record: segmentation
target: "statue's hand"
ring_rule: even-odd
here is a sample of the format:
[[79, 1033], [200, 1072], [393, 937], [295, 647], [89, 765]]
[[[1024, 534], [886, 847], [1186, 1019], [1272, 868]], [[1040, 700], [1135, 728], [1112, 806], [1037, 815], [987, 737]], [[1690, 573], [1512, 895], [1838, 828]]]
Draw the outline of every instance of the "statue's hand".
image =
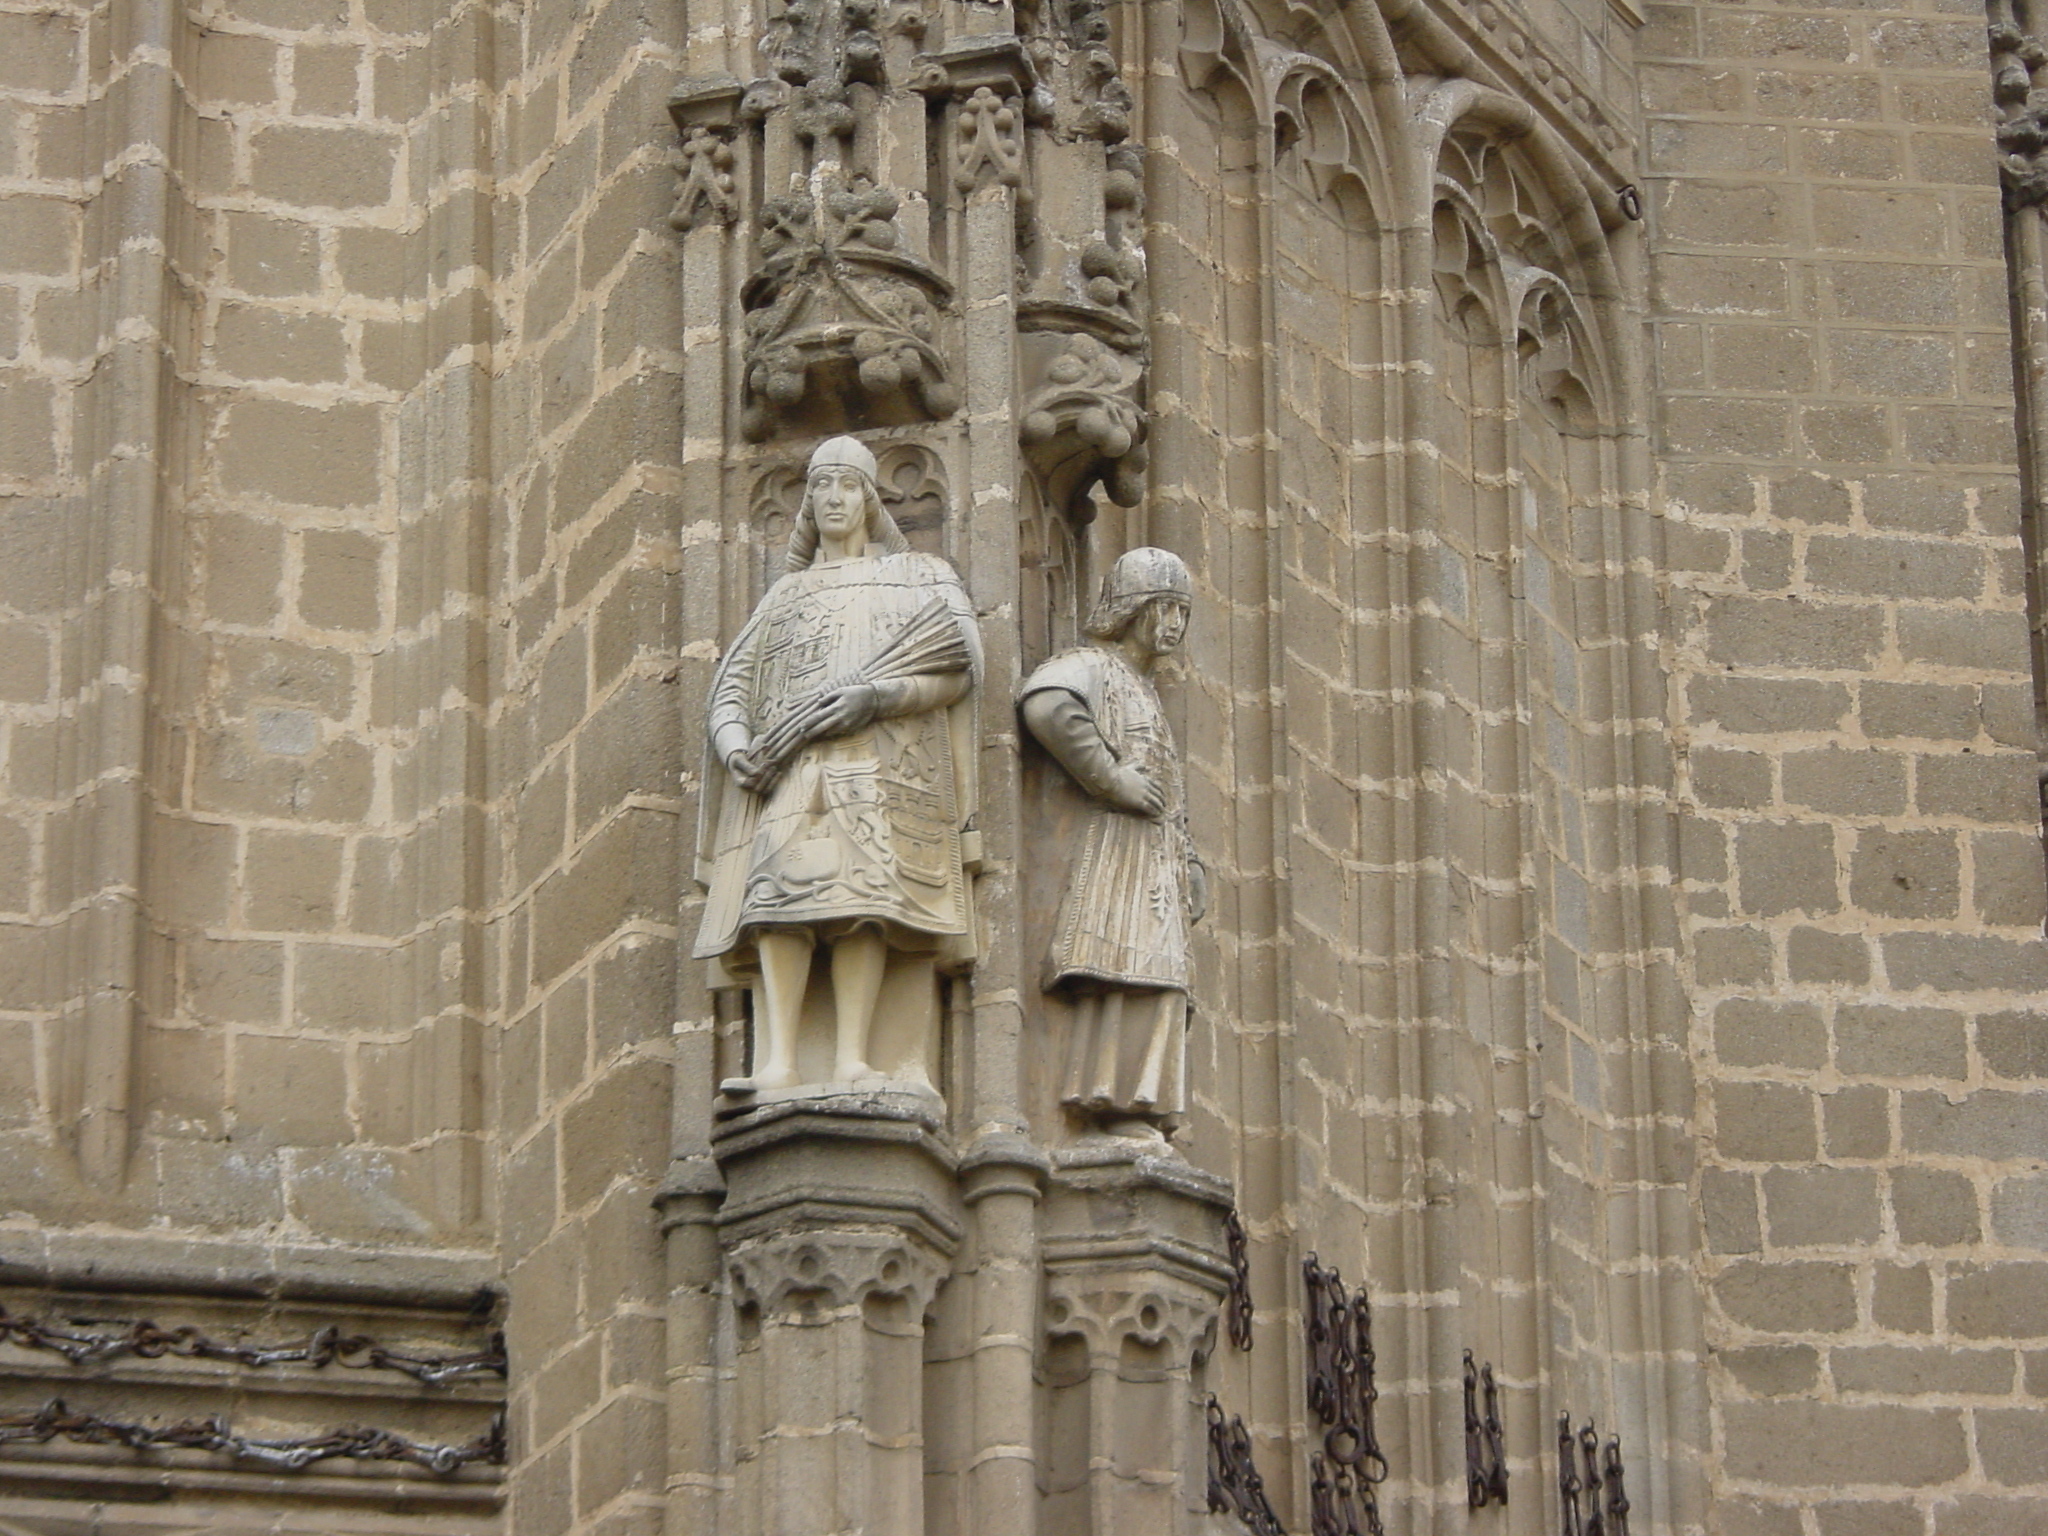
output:
[[782, 775], [780, 765], [760, 759], [752, 749], [736, 751], [727, 759], [726, 765], [734, 780], [743, 790], [759, 795], [766, 795]]
[[1164, 812], [1166, 800], [1164, 787], [1151, 775], [1136, 767], [1120, 766], [1112, 774], [1105, 797], [1119, 809], [1134, 814], [1156, 818]]
[[811, 740], [824, 740], [845, 735], [871, 724], [879, 715], [881, 700], [880, 691], [871, 684], [853, 684], [830, 691], [820, 699], [805, 723], [805, 738]]

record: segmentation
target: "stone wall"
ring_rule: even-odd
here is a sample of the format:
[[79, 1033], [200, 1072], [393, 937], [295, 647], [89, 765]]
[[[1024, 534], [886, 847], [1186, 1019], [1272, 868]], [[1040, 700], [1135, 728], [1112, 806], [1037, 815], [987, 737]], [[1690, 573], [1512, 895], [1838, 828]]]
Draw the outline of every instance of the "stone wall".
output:
[[[526, 8], [514, 25], [476, 5], [300, 3], [10, 14], [9, 435], [8, 559], [7, 1172], [10, 1283], [77, 1287], [114, 1274], [165, 1327], [201, 1314], [220, 1332], [285, 1326], [217, 1295], [330, 1289], [347, 1273], [428, 1304], [427, 1334], [462, 1335], [480, 1282], [511, 1324], [520, 1529], [640, 1530], [661, 1505], [659, 1242], [650, 1202], [667, 1143], [676, 806], [674, 533], [659, 466], [674, 459], [674, 255], [660, 222], [669, 189], [660, 104], [675, 71], [670, 24], [640, 6]], [[159, 1259], [68, 1238], [90, 1220], [158, 1229]], [[317, 1401], [286, 1421], [346, 1419], [349, 1406]], [[346, 1497], [320, 1528], [366, 1519]]]
[[[1625, 286], [1639, 247], [1623, 212], [1586, 188], [1622, 181], [1614, 123], [1632, 109], [1566, 19], [1491, 11], [1387, 37], [1365, 21], [1261, 34], [1270, 17], [1189, 7], [1151, 31], [1154, 118], [1150, 253], [1160, 294], [1159, 493], [1149, 536], [1191, 552], [1217, 616], [1194, 636], [1184, 707], [1230, 905], [1213, 936], [1216, 991], [1195, 1156], [1227, 1158], [1251, 1232], [1262, 1326], [1251, 1356], [1218, 1361], [1219, 1396], [1246, 1413], [1277, 1503], [1301, 1525], [1317, 1428], [1301, 1414], [1299, 1263], [1312, 1252], [1366, 1283], [1374, 1298], [1390, 1504], [1406, 1522], [1452, 1521], [1467, 1497], [1458, 1395], [1463, 1350], [1494, 1366], [1504, 1390], [1513, 1531], [1546, 1529], [1556, 1413], [1622, 1434], [1641, 1518], [1678, 1530], [1702, 1518], [1688, 1447], [1693, 1428], [1685, 1150], [1667, 1131], [1688, 1106], [1678, 998], [1646, 456]], [[1547, 85], [1525, 108], [1484, 88], [1515, 79], [1495, 62], [1542, 56]], [[1456, 57], [1474, 83], [1433, 91], [1425, 78]]]
[[676, 580], [678, 536], [691, 515], [679, 493], [681, 328], [674, 240], [663, 221], [673, 188], [663, 102], [679, 68], [679, 8], [617, 0], [602, 8], [557, 2], [525, 7], [494, 34], [499, 81], [489, 262], [493, 325], [486, 533], [475, 548], [490, 601], [489, 699], [474, 725], [487, 743], [489, 800], [478, 852], [490, 913], [480, 962], [496, 1041], [493, 1104], [500, 1253], [508, 1295], [515, 1461], [507, 1520], [519, 1532], [649, 1533], [660, 1529], [664, 1510], [664, 1290], [660, 1232], [652, 1202], [668, 1153], [670, 1024], [675, 1015], [676, 904], [688, 828], [677, 797], [684, 762], [676, 670], [684, 608]]
[[1683, 872], [1696, 1064], [1703, 1080], [1697, 1194], [1705, 1232], [1719, 1529], [1735, 1534], [2009, 1530], [2040, 1522], [2043, 1444], [2034, 1351], [2041, 1329], [2040, 1047], [2042, 874], [2005, 294], [1982, 16], [1950, 7], [1763, 8], [1658, 6], [1640, 38], [1647, 150], [1673, 715], [1687, 809]]
[[[1468, 1518], [1526, 1536], [1555, 1529], [1555, 1414], [1621, 1434], [1639, 1534], [1969, 1536], [2048, 1524], [2048, 973], [2009, 330], [1982, 17], [1928, 0], [1922, 7], [1182, 1], [1107, 9], [1145, 150], [1147, 496], [1082, 528], [1019, 455], [1021, 393], [1034, 366], [1012, 312], [1055, 289], [1105, 204], [1103, 146], [1047, 133], [1031, 140], [1020, 185], [947, 161], [958, 84], [897, 89], [871, 147], [905, 192], [905, 246], [967, 293], [955, 322], [966, 400], [944, 424], [896, 421], [870, 437], [927, 477], [907, 489], [914, 539], [966, 573], [989, 643], [981, 900], [989, 916], [973, 981], [948, 983], [953, 1120], [915, 1177], [942, 1187], [949, 1276], [922, 1271], [876, 1303], [843, 1276], [848, 1400], [869, 1388], [887, 1429], [734, 1386], [766, 1359], [823, 1358], [764, 1227], [732, 1269], [716, 1235], [713, 1084], [743, 1069], [747, 1008], [688, 954], [702, 695], [719, 647], [756, 601], [784, 529], [798, 427], [743, 421], [739, 289], [769, 171], [733, 125], [764, 17], [739, 0], [20, 0], [0, 9], [0, 1303], [14, 1316], [196, 1324], [226, 1338], [300, 1337], [326, 1324], [433, 1353], [480, 1347], [501, 1323], [510, 1369], [420, 1389], [355, 1367], [125, 1359], [88, 1370], [0, 1341], [0, 1414], [72, 1407], [153, 1423], [228, 1410], [274, 1435], [356, 1420], [452, 1446], [504, 1404], [508, 1463], [444, 1476], [369, 1462], [355, 1478], [110, 1447], [0, 1445], [5, 1518], [38, 1536], [257, 1531], [753, 1536], [748, 1512], [776, 1507], [742, 1435], [874, 1440], [878, 1467], [920, 1452], [931, 1531], [1191, 1524], [1158, 1470], [1192, 1446], [1198, 1382], [1247, 1423], [1278, 1514], [1297, 1532], [1321, 1431], [1305, 1404], [1301, 1263], [1311, 1253], [1367, 1286], [1378, 1309], [1384, 1501], [1396, 1531], [1463, 1528], [1462, 1350], [1496, 1365], [1504, 1389], [1512, 1502]], [[1061, 1015], [1030, 980], [1051, 894], [1008, 709], [1016, 678], [1071, 631], [1085, 585], [1120, 547], [1178, 550], [1199, 591], [1187, 663], [1166, 688], [1216, 889], [1197, 935], [1197, 1008], [1184, 1147], [1228, 1179], [1250, 1232], [1251, 1352], [1204, 1358], [1207, 1274], [1173, 1292], [1170, 1365], [1125, 1367], [1127, 1278], [1043, 1255], [1093, 1218], [1086, 1181], [1048, 1184], [1047, 1150], [1072, 1151], [1046, 1063]], [[715, 127], [739, 185], [671, 211], [677, 124]], [[1003, 8], [950, 3], [934, 38], [985, 42], [1009, 25]], [[1219, 1184], [1190, 1175], [1171, 1238], [1196, 1252]], [[888, 32], [901, 88], [925, 33]]]

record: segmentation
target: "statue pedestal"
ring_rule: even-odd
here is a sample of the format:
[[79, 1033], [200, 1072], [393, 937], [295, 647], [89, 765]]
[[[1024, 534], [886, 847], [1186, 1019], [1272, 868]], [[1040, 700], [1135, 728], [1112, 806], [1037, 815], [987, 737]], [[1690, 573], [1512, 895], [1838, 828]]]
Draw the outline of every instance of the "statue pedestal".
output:
[[717, 1223], [737, 1319], [736, 1529], [761, 1536], [923, 1536], [923, 1354], [924, 1316], [959, 1244], [954, 1154], [938, 1137], [942, 1110], [934, 1095], [886, 1085], [872, 1089], [784, 1094], [726, 1117], [713, 1137], [713, 1150], [728, 1189]]
[[1044, 1206], [1046, 1377], [1052, 1417], [1042, 1529], [1096, 1536], [1188, 1536], [1198, 1529], [1206, 1483], [1201, 1373], [1215, 1340], [1219, 1308], [1231, 1281], [1223, 1224], [1232, 1200], [1228, 1182], [1194, 1168], [1167, 1147], [1109, 1140], [1056, 1155]]

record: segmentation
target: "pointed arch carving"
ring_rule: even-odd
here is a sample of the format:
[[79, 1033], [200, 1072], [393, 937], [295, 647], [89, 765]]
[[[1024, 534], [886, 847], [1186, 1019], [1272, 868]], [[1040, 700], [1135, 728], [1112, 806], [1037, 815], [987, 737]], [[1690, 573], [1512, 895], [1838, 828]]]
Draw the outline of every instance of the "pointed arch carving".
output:
[[[1690, 1234], [1632, 1213], [1645, 1192], [1683, 1187], [1649, 1132], [1686, 1098], [1669, 973], [1676, 917], [1655, 868], [1668, 866], [1651, 522], [1633, 310], [1611, 243], [1622, 226], [1605, 129], [1560, 122], [1557, 91], [1497, 89], [1417, 0], [1329, 8], [1277, 0], [1183, 0], [1174, 55], [1197, 109], [1247, 122], [1253, 163], [1203, 211], [1211, 231], [1259, 242], [1227, 260], [1257, 283], [1256, 295], [1221, 293], [1230, 388], [1193, 400], [1259, 403], [1218, 430], [1234, 580], [1258, 575], [1265, 677], [1231, 675], [1216, 695], [1274, 700], [1256, 726], [1239, 712], [1232, 731], [1270, 730], [1286, 780], [1273, 864], [1288, 869], [1274, 922], [1314, 959], [1277, 965], [1272, 989], [1302, 1054], [1258, 1065], [1300, 1102], [1263, 1109], [1278, 1124], [1363, 1120], [1362, 1159], [1331, 1137], [1303, 1148], [1294, 1165], [1310, 1169], [1274, 1223], [1292, 1231], [1366, 1212], [1383, 1235], [1360, 1263], [1376, 1290], [1459, 1295], [1460, 1329], [1516, 1342], [1515, 1412], [1546, 1420], [1563, 1399], [1597, 1405], [1666, 1465], [1646, 1470], [1644, 1506], [1677, 1512], [1691, 1427], [1682, 1380], [1641, 1391], [1613, 1361], [1655, 1358], [1687, 1335], [1682, 1288], [1655, 1282], [1684, 1266]], [[1428, 1320], [1391, 1300], [1380, 1316], [1392, 1350], [1433, 1359]], [[1265, 502], [1253, 510], [1227, 455], [1261, 433]], [[1449, 1475], [1426, 1436], [1389, 1451], [1419, 1487]], [[1200, 433], [1163, 423], [1167, 469]], [[1201, 539], [1222, 520], [1208, 510], [1185, 525]], [[1224, 798], [1259, 788], [1245, 767]]]

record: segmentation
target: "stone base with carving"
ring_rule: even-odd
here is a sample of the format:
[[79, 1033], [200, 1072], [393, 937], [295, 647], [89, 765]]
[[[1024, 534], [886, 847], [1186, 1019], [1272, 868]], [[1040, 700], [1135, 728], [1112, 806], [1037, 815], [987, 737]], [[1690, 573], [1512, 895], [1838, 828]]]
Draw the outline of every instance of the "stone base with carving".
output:
[[1191, 1166], [1167, 1147], [1105, 1140], [1057, 1155], [1044, 1206], [1046, 1373], [1052, 1420], [1046, 1480], [1045, 1529], [1104, 1536], [1183, 1536], [1200, 1528], [1204, 1454], [1199, 1425], [1203, 1367], [1215, 1343], [1219, 1308], [1231, 1280], [1223, 1222], [1232, 1202], [1228, 1182]]
[[789, 1092], [725, 1118], [712, 1145], [728, 1190], [717, 1224], [737, 1320], [737, 1499], [741, 1529], [767, 1536], [815, 1536], [821, 1532], [917, 1533], [923, 1529], [922, 1345], [925, 1316], [961, 1236], [952, 1151], [938, 1138], [942, 1109], [931, 1094], [880, 1086], [864, 1091]]

